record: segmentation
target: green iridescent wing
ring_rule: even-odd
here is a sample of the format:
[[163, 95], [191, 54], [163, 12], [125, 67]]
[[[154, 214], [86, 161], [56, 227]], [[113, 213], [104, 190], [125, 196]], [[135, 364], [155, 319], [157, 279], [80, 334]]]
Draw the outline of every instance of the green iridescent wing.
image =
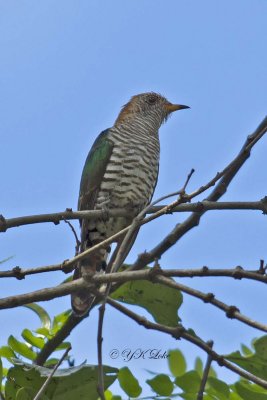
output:
[[89, 210], [94, 208], [95, 203], [106, 168], [111, 156], [113, 148], [112, 142], [108, 139], [109, 129], [107, 129], [100, 134], [95, 141], [87, 157], [83, 170], [81, 179], [78, 206], [78, 210]]

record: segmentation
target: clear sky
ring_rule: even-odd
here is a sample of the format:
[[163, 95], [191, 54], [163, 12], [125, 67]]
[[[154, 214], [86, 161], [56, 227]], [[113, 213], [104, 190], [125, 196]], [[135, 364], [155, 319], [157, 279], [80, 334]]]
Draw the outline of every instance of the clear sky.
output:
[[[190, 105], [191, 109], [175, 114], [161, 130], [161, 159], [159, 180], [154, 198], [179, 189], [192, 166], [196, 169], [188, 190], [193, 190], [209, 180], [230, 161], [240, 149], [247, 135], [253, 131], [266, 114], [267, 94], [266, 0], [184, 1], [66, 0], [50, 1], [11, 0], [0, 2], [0, 144], [0, 173], [1, 185], [0, 212], [6, 217], [61, 211], [68, 207], [76, 208], [80, 177], [85, 158], [95, 137], [104, 129], [112, 125], [121, 107], [132, 95], [146, 91], [160, 92], [173, 102]], [[266, 235], [267, 231], [266, 218], [259, 212], [242, 212], [206, 213], [201, 224], [164, 255], [161, 261], [162, 268], [199, 267], [203, 265], [229, 268], [238, 265], [248, 268], [257, 268], [260, 258], [267, 259]], [[6, 269], [14, 266], [31, 267], [56, 263], [73, 256], [75, 243], [69, 228], [63, 223], [58, 226], [45, 224], [13, 229], [0, 236], [0, 260], [13, 255], [12, 260], [0, 267]], [[260, 333], [227, 319], [217, 310], [185, 295], [185, 302], [181, 314], [185, 326], [193, 328], [205, 340], [214, 339], [217, 352], [228, 353], [237, 349], [241, 341], [247, 343]], [[191, 346], [173, 340], [159, 333], [147, 332], [113, 310], [108, 310], [105, 320], [104, 345], [104, 362], [120, 367], [126, 364], [120, 358], [114, 363], [108, 356], [112, 348], [152, 348], [172, 349], [179, 346], [192, 361], [200, 352]], [[266, 291], [263, 285], [226, 279], [184, 281], [205, 291], [214, 291], [222, 301], [239, 307], [245, 314], [266, 323]], [[251, 157], [230, 187], [224, 199], [233, 200], [258, 200], [267, 194], [266, 137], [256, 147]], [[85, 359], [96, 364], [96, 336], [97, 310], [72, 333], [73, 354], [78, 364]], [[133, 261], [140, 252], [151, 249], [183, 217], [177, 214], [165, 217], [143, 228], [128, 260]], [[18, 335], [24, 327], [38, 327], [38, 320], [27, 310], [21, 308], [1, 312], [1, 344], [5, 344], [9, 334]], [[58, 284], [65, 278], [61, 273], [29, 277], [22, 281], [8, 280], [0, 282], [2, 296], [25, 292]], [[166, 361], [138, 361], [129, 365], [138, 376], [145, 375], [144, 368], [165, 371]], [[69, 297], [43, 304], [53, 314], [70, 306]]]

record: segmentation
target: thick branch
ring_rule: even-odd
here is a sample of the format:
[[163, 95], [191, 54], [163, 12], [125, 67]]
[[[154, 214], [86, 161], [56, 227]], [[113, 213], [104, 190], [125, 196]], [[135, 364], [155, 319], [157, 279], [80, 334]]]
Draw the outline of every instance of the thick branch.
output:
[[52, 299], [68, 295], [82, 288], [86, 288], [90, 289], [91, 284], [87, 284], [82, 278], [76, 280], [69, 283], [65, 283], [58, 286], [43, 289], [23, 294], [11, 296], [4, 298], [0, 299], [0, 309], [4, 309], [17, 307], [23, 305], [34, 302], [51, 300]]

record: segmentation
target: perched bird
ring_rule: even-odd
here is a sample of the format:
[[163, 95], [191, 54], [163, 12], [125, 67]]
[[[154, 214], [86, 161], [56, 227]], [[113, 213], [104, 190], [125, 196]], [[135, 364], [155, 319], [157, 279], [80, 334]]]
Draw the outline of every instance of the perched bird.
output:
[[[115, 122], [114, 126], [102, 132], [95, 141], [86, 159], [81, 179], [78, 206], [78, 210], [106, 210], [120, 208], [136, 210], [134, 214], [129, 212], [129, 217], [113, 217], [106, 220], [90, 220], [82, 219], [81, 224], [81, 244], [80, 251], [82, 252], [116, 233], [130, 224], [135, 215], [151, 201], [157, 181], [159, 165], [159, 158], [160, 148], [158, 132], [161, 125], [173, 111], [189, 108], [188, 106], [170, 103], [165, 97], [153, 92], [134, 95], [128, 103], [124, 105]], [[99, 271], [105, 270], [107, 257], [110, 248], [107, 247], [87, 256], [77, 265], [74, 275], [74, 279]], [[82, 290], [72, 295], [72, 307], [75, 314], [81, 316], [87, 312], [93, 302], [94, 296], [87, 290]], [[135, 238], [135, 234], [130, 245], [129, 250]]]

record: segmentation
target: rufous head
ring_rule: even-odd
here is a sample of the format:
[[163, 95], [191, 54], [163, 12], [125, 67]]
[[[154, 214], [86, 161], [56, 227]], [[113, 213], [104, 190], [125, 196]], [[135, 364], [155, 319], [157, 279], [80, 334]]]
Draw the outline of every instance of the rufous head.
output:
[[124, 105], [115, 122], [115, 126], [128, 122], [135, 118], [141, 118], [145, 121], [151, 122], [152, 120], [157, 121], [159, 126], [169, 117], [172, 112], [183, 109], [191, 108], [185, 105], [175, 104], [170, 103], [166, 98], [159, 94], [152, 92], [147, 92], [149, 93], [144, 93], [133, 96], [128, 103]]

